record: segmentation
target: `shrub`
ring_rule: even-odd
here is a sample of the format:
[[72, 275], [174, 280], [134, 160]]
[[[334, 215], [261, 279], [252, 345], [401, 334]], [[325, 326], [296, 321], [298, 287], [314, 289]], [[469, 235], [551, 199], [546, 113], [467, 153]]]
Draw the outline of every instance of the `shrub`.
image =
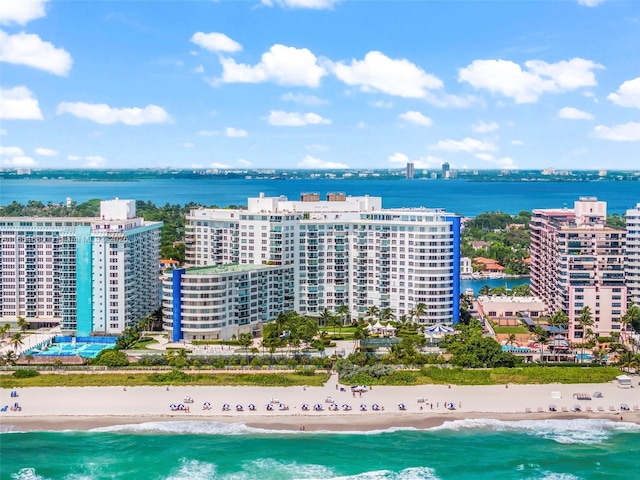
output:
[[27, 378], [31, 378], [36, 377], [40, 375], [39, 371], [35, 370], [16, 370], [12, 375], [13, 377], [18, 379]]
[[147, 377], [150, 382], [157, 383], [189, 383], [194, 380], [193, 376], [178, 370], [174, 370], [166, 373], [155, 373], [151, 374]]

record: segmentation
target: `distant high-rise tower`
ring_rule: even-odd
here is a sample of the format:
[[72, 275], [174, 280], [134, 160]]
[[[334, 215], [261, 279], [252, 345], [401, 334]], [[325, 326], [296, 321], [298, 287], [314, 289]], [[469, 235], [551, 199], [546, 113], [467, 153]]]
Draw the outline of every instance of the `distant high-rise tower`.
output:
[[450, 166], [448, 162], [446, 162], [442, 164], [442, 177], [443, 179], [447, 179], [450, 178]]
[[415, 172], [414, 169], [414, 163], [410, 162], [406, 164], [406, 179], [414, 179]]

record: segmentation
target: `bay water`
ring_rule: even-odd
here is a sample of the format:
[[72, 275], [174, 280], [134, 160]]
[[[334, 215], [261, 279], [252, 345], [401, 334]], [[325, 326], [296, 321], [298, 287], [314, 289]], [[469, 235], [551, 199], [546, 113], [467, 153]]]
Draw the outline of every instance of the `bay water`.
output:
[[326, 193], [339, 192], [354, 196], [367, 195], [382, 197], [384, 208], [418, 207], [439, 208], [466, 216], [475, 216], [486, 211], [499, 211], [512, 214], [537, 208], [573, 208], [573, 202], [584, 196], [593, 196], [608, 203], [608, 212], [622, 214], [640, 202], [640, 181], [594, 181], [572, 182], [537, 181], [533, 182], [471, 182], [464, 180], [443, 180], [295, 179], [285, 180], [263, 179], [225, 179], [213, 178], [191, 179], [154, 179], [125, 182], [83, 181], [20, 178], [0, 181], [0, 205], [6, 205], [14, 201], [25, 203], [30, 200], [63, 204], [68, 196], [79, 203], [92, 199], [120, 198], [151, 201], [158, 205], [194, 202], [209, 206], [247, 205], [247, 197], [256, 197], [261, 191], [267, 196], [285, 195], [291, 200], [299, 199], [301, 193], [318, 192], [324, 200]]

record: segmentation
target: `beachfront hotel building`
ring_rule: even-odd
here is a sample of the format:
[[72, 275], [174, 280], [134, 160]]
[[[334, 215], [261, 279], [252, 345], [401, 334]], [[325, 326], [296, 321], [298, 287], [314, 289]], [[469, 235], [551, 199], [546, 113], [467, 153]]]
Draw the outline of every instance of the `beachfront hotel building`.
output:
[[638, 203], [635, 208], [626, 211], [626, 228], [627, 232], [626, 245], [626, 265], [625, 270], [628, 293], [628, 301], [640, 307], [640, 203]]
[[569, 316], [569, 340], [582, 339], [586, 332], [577, 322], [584, 307], [589, 307], [595, 325], [590, 327], [596, 335], [606, 335], [622, 329], [620, 318], [626, 313], [627, 289], [625, 282], [625, 254], [626, 230], [606, 227], [607, 203], [592, 197], [584, 197], [575, 202], [573, 208], [533, 210], [531, 222], [531, 293], [544, 300], [547, 315], [562, 310]]
[[423, 324], [456, 323], [459, 317], [460, 275], [460, 217], [437, 209], [417, 208], [383, 209], [381, 197], [329, 194], [323, 201], [318, 194], [302, 194], [300, 201], [292, 201], [283, 196], [249, 198], [247, 210], [215, 209], [193, 209], [186, 218], [186, 267], [223, 266], [229, 264], [244, 266], [265, 265], [291, 269], [293, 281], [293, 304], [281, 307], [283, 311], [289, 308], [306, 315], [318, 315], [326, 308], [332, 311], [342, 305], [348, 305], [353, 319], [362, 316], [369, 307], [391, 308], [396, 318], [409, 314], [420, 303], [426, 304], [426, 312], [418, 321]]
[[166, 270], [163, 275], [163, 294], [162, 311], [164, 328], [169, 331], [172, 341], [177, 342], [184, 340], [208, 340], [229, 339], [245, 333], [257, 336], [261, 333], [263, 323], [274, 318], [281, 312], [293, 310], [293, 267], [246, 264], [228, 264], [228, 265]]
[[117, 199], [100, 202], [100, 216], [96, 218], [62, 217], [0, 217], [0, 323], [15, 323], [21, 316], [34, 326], [61, 325], [63, 331], [81, 336], [87, 336], [94, 332], [118, 334], [138, 319], [156, 310], [159, 305], [159, 232], [162, 222], [147, 222], [136, 216], [135, 201]]

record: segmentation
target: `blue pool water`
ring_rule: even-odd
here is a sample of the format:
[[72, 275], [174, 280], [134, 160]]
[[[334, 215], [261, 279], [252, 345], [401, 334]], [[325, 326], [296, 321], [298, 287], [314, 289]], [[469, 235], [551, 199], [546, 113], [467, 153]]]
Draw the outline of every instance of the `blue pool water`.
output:
[[508, 352], [527, 353], [532, 351], [532, 349], [527, 347], [517, 347], [510, 345], [503, 345], [502, 348], [503, 351]]
[[90, 344], [78, 343], [74, 345], [71, 343], [54, 343], [45, 350], [31, 354], [34, 356], [70, 356], [79, 355], [85, 358], [95, 358], [102, 350], [106, 349], [113, 348], [114, 344]]

